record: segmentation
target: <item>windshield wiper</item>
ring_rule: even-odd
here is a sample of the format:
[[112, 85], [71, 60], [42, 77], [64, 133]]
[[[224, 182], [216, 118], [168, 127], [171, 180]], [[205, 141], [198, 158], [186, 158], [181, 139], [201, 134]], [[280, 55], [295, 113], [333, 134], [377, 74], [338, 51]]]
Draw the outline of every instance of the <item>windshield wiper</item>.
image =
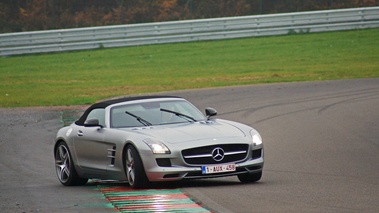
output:
[[152, 126], [152, 124], [144, 119], [134, 114], [127, 111], [125, 111], [125, 113], [135, 118], [136, 118], [137, 122], [138, 121], [145, 126]]
[[160, 111], [166, 112], [174, 114], [179, 117], [191, 120], [191, 121], [196, 122], [197, 120], [190, 116], [183, 114], [182, 113], [173, 111], [166, 109], [161, 108]]

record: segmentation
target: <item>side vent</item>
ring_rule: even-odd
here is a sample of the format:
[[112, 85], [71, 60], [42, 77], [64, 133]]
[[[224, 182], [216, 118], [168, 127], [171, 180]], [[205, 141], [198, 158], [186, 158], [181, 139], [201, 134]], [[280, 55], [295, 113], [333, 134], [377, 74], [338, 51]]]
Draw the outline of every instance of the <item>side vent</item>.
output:
[[113, 146], [112, 149], [108, 149], [108, 151], [107, 149], [108, 153], [107, 157], [110, 158], [111, 162], [110, 166], [114, 166], [115, 160], [116, 150], [116, 146]]

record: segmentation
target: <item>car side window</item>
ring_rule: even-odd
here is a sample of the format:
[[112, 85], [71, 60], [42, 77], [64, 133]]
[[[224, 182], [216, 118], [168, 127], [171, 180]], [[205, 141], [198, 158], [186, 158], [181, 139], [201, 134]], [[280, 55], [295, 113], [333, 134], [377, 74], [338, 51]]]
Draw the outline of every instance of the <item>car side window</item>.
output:
[[94, 109], [88, 114], [87, 119], [87, 120], [92, 119], [97, 119], [99, 120], [99, 124], [103, 126], [105, 126], [105, 109]]

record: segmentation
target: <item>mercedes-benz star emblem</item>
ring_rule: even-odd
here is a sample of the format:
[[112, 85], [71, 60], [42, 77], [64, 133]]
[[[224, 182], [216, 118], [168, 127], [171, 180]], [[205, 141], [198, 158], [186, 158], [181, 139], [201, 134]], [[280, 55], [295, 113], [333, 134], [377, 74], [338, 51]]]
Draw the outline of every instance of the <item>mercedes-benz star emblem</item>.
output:
[[223, 160], [224, 156], [224, 150], [222, 148], [219, 147], [215, 148], [212, 152], [212, 156], [214, 160], [219, 162], [219, 161]]

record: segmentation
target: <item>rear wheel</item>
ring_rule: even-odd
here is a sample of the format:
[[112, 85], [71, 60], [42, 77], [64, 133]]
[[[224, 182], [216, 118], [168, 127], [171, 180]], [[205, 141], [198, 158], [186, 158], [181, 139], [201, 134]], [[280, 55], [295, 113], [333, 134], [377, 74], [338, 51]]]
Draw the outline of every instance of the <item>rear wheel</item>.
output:
[[128, 145], [126, 149], [125, 163], [125, 167], [127, 179], [131, 187], [136, 188], [140, 188], [147, 187], [149, 183], [148, 179], [147, 179], [141, 159], [137, 151], [134, 146], [130, 145]]
[[239, 173], [238, 178], [241, 182], [246, 183], [256, 182], [260, 180], [262, 176], [262, 170], [261, 172], [255, 173], [250, 173], [240, 174]]
[[55, 162], [56, 172], [59, 180], [62, 184], [66, 186], [83, 185], [87, 183], [88, 179], [84, 178], [80, 178], [77, 173], [73, 164], [71, 156], [68, 147], [66, 143], [62, 141], [62, 142], [59, 143], [55, 152]]

